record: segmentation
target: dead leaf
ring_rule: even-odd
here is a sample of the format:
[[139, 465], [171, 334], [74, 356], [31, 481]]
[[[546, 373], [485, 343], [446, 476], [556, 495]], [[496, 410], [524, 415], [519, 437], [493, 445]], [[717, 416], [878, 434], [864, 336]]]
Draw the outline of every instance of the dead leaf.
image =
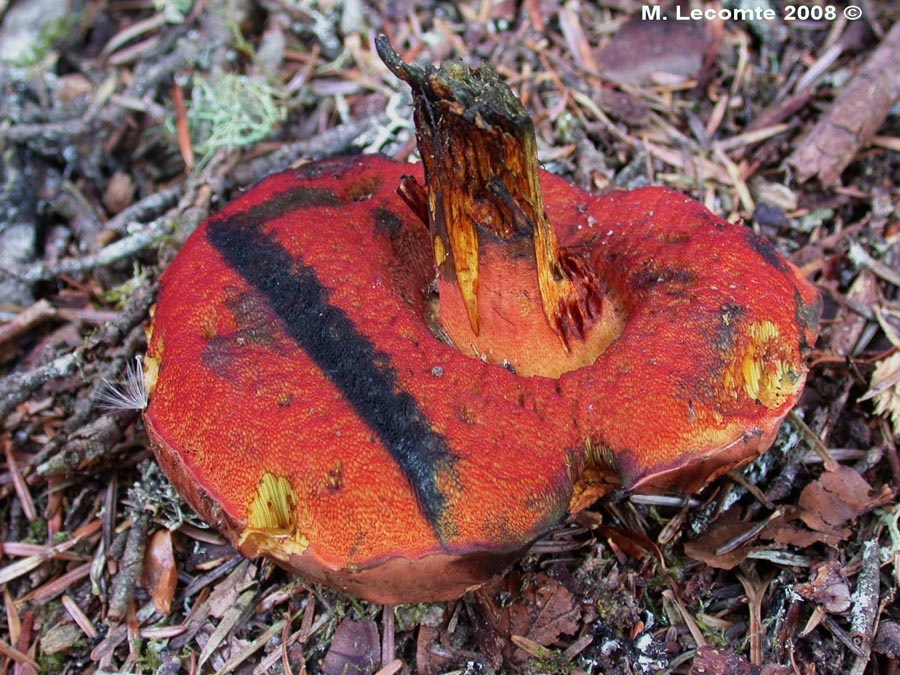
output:
[[839, 465], [833, 470], [824, 472], [820, 478], [807, 486], [802, 492], [798, 503], [802, 510], [800, 517], [806, 525], [817, 531], [838, 536], [845, 540], [851, 532], [845, 526], [852, 520], [869, 511], [892, 500], [893, 495], [890, 489], [885, 485], [878, 494], [872, 496], [873, 489], [858, 472], [848, 467]]
[[590, 511], [584, 511], [575, 515], [576, 522], [592, 530], [601, 537], [605, 538], [613, 549], [636, 559], [640, 559], [652, 551], [661, 561], [663, 556], [656, 543], [645, 535], [630, 529], [612, 526], [604, 524], [600, 515]]
[[834, 546], [842, 541], [842, 537], [814, 531], [785, 522], [776, 522], [767, 526], [759, 535], [763, 538], [771, 540], [776, 544], [787, 545], [797, 548], [805, 548], [818, 543]]
[[691, 668], [690, 675], [793, 675], [794, 671], [790, 666], [770, 665], [765, 665], [760, 669], [755, 667], [744, 657], [726, 650], [709, 646], [705, 646], [698, 649]]
[[178, 571], [174, 555], [171, 531], [164, 529], [157, 531], [151, 536], [146, 549], [143, 570], [142, 585], [150, 594], [154, 605], [161, 614], [167, 616], [171, 613], [172, 603], [177, 585]]
[[216, 584], [209, 597], [209, 614], [216, 618], [222, 618], [228, 610], [234, 606], [241, 594], [255, 583], [257, 568], [249, 559], [244, 559], [238, 565], [226, 578]]
[[708, 646], [704, 646], [698, 649], [691, 668], [690, 675], [751, 675], [752, 667], [749, 661], [740, 655], [721, 649]]
[[110, 178], [107, 184], [103, 197], [103, 203], [107, 210], [112, 214], [118, 214], [133, 203], [136, 187], [133, 180], [128, 174], [121, 171], [117, 171]]
[[697, 75], [711, 51], [716, 51], [716, 42], [708, 22], [645, 20], [636, 16], [621, 27], [599, 53], [602, 74], [607, 78], [616, 82], [635, 85], [683, 81]]
[[813, 568], [814, 575], [810, 582], [795, 585], [794, 589], [803, 598], [816, 603], [829, 613], [845, 613], [850, 607], [850, 600], [851, 592], [846, 578], [842, 572], [840, 563], [836, 561], [825, 561], [820, 563]]
[[750, 547], [748, 542], [726, 553], [722, 554], [717, 552], [722, 546], [756, 527], [755, 523], [746, 523], [741, 520], [741, 511], [737, 509], [730, 509], [722, 514], [703, 536], [697, 540], [685, 543], [685, 553], [691, 558], [705, 563], [711, 567], [728, 570], [732, 569], [745, 559]]
[[434, 675], [452, 670], [453, 660], [440, 651], [431, 648], [438, 642], [438, 627], [422, 624], [419, 627], [416, 648], [416, 670], [421, 675]]
[[515, 603], [510, 607], [510, 634], [523, 636], [543, 646], [548, 646], [556, 642], [563, 634], [571, 635], [577, 632], [579, 628], [578, 621], [581, 615], [580, 608], [570, 592], [558, 581], [544, 574], [537, 574], [534, 579], [534, 583], [527, 586], [523, 594], [523, 602]]
[[344, 619], [338, 626], [333, 637], [330, 648], [322, 665], [322, 672], [328, 675], [370, 675], [376, 671], [380, 660], [380, 642], [377, 627], [373, 620], [354, 621], [350, 619]]
[[879, 625], [872, 648], [876, 652], [887, 656], [894, 659], [900, 659], [900, 623], [893, 621], [882, 621]]
[[[577, 599], [562, 583], [545, 573], [522, 576], [514, 574], [507, 575], [500, 586], [494, 586], [495, 593], [478, 593], [484, 605], [494, 630], [509, 641], [516, 635], [544, 647], [554, 644], [564, 635], [573, 635], [578, 631], [581, 608]], [[522, 663], [527, 657], [526, 652], [508, 642], [505, 646], [504, 658], [514, 663]], [[503, 596], [504, 602], [498, 601]]]

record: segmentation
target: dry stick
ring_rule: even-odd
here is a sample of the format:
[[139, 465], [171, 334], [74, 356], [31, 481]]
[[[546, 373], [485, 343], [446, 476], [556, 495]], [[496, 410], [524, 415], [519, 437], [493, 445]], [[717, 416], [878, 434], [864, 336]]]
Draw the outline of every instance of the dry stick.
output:
[[728, 478], [742, 487], [746, 490], [767, 509], [771, 511], [776, 508], [775, 504], [762, 492], [758, 486], [754, 484], [739, 470], [732, 470], [727, 473]]
[[822, 459], [827, 469], [833, 468], [836, 463], [827, 447], [819, 437], [799, 415], [792, 411], [788, 416], [790, 423], [794, 425], [807, 442], [811, 444], [813, 448]]
[[798, 181], [803, 182], [816, 175], [826, 188], [837, 182], [846, 166], [852, 161], [857, 150], [869, 142], [884, 122], [900, 93], [900, 72], [895, 65], [900, 57], [900, 23], [896, 23], [865, 64], [842, 90], [828, 111], [786, 161], [797, 169]]
[[72, 353], [62, 355], [47, 363], [24, 373], [14, 373], [0, 379], [0, 422], [4, 419], [21, 403], [27, 400], [33, 392], [51, 380], [65, 377], [72, 373], [83, 361], [83, 350], [79, 349]]
[[851, 675], [862, 675], [869, 660], [880, 599], [880, 547], [877, 540], [868, 540], [864, 543], [862, 555], [862, 568], [857, 580], [857, 586], [851, 599], [851, 640], [864, 652], [864, 656], [857, 656], [851, 671]]
[[[152, 92], [171, 80], [174, 74], [183, 71], [195, 62], [201, 46], [197, 41], [179, 39], [171, 53], [161, 54], [156, 58], [146, 60], [136, 68], [128, 88], [120, 96], [96, 96], [90, 107], [77, 113], [81, 116], [70, 119], [24, 124], [18, 123], [0, 127], [0, 140], [4, 139], [16, 144], [26, 144], [37, 152], [54, 153], [59, 152], [55, 144], [71, 142], [73, 138], [93, 133], [98, 128], [117, 128], [131, 111], [119, 101], [141, 100], [146, 96], [152, 97]], [[5, 111], [8, 118], [14, 119], [16, 111]], [[218, 50], [228, 49], [228, 44], [217, 44]], [[54, 146], [48, 148], [48, 142]], [[105, 105], [112, 102], [113, 106]]]
[[[112, 628], [103, 640], [93, 648], [90, 655], [91, 661], [103, 665], [103, 661], [110, 662], [113, 655], [114, 650], [128, 638], [128, 629], [126, 625], [121, 624]], [[136, 617], [138, 625], [145, 623], [157, 612], [152, 602], [148, 602], [138, 610]]]
[[184, 189], [181, 184], [173, 187], [162, 189], [132, 204], [105, 223], [104, 228], [124, 235], [132, 223], [141, 223], [158, 217], [176, 204]]
[[59, 312], [45, 299], [41, 299], [19, 313], [12, 320], [0, 327], [0, 345], [13, 340], [27, 333], [33, 328], [47, 320], [56, 317]]
[[108, 245], [96, 253], [72, 258], [66, 258], [52, 264], [38, 262], [9, 270], [9, 276], [30, 283], [49, 280], [69, 275], [79, 275], [94, 269], [107, 266], [140, 252], [155, 245], [171, 233], [173, 229], [171, 220], [163, 216], [150, 223], [144, 230]]
[[47, 461], [37, 465], [37, 473], [43, 477], [69, 475], [97, 464], [115, 450], [120, 450], [120, 444], [124, 436], [124, 427], [139, 413], [129, 410], [129, 416], [120, 420], [108, 415], [97, 416], [75, 432], [67, 439], [61, 451]]
[[251, 184], [273, 170], [287, 167], [301, 157], [314, 159], [348, 152], [356, 145], [360, 137], [390, 122], [388, 114], [382, 114], [375, 117], [351, 121], [323, 132], [313, 137], [292, 143], [264, 156], [243, 162], [234, 169], [231, 175], [236, 184], [241, 185]]
[[119, 564], [118, 573], [113, 577], [110, 595], [108, 617], [111, 622], [118, 622], [124, 618], [134, 593], [137, 581], [141, 574], [147, 541], [147, 533], [150, 521], [149, 513], [139, 513], [135, 519], [129, 532], [126, 544], [125, 552]]
[[[258, 598], [258, 592], [254, 587], [242, 592], [232, 606], [228, 608], [203, 646], [197, 663], [201, 667], [216, 654], [223, 642], [239, 628], [245, 624], [247, 619], [257, 604]], [[219, 672], [231, 672], [224, 667]], [[228, 663], [232, 663], [234, 659], [230, 659]]]
[[849, 255], [850, 259], [857, 265], [868, 269], [883, 280], [900, 288], [900, 274], [892, 267], [874, 258], [858, 243], [854, 241], [850, 244]]
[[694, 618], [688, 610], [673, 587], [662, 591], [662, 596], [671, 603], [679, 612], [695, 643], [698, 649], [708, 644], [702, 631]]
[[825, 615], [821, 623], [829, 630], [833, 637], [843, 644], [849, 651], [859, 658], [864, 658], [865, 654], [861, 648], [856, 644], [849, 633], [839, 624], [837, 620], [830, 615]]
[[747, 531], [733, 538], [716, 549], [715, 556], [723, 556], [732, 551], [749, 542], [753, 539], [764, 529], [774, 521], [783, 515], [782, 511], [777, 509], [763, 520], [757, 523]]
[[0, 139], [15, 143], [23, 144], [36, 139], [41, 139], [46, 142], [67, 140], [73, 137], [83, 135], [91, 131], [91, 125], [81, 118], [56, 122], [16, 124], [0, 129]]
[[[247, 644], [239, 651], [226, 661], [221, 668], [216, 671], [216, 675], [226, 675], [232, 672], [242, 665], [251, 656], [258, 650], [279, 633], [283, 631], [284, 627], [289, 624], [287, 619], [282, 618], [277, 621], [268, 629]], [[253, 591], [246, 592], [252, 597]]]
[[33, 522], [37, 520], [38, 516], [36, 508], [27, 485], [13, 453], [13, 442], [6, 439], [3, 443], [4, 452], [9, 473], [11, 477], [14, 488], [24, 513], [28, 521]]
[[388, 663], [376, 672], [375, 675], [394, 675], [403, 669], [404, 663], [401, 659], [397, 658]]
[[[125, 340], [125, 351], [120, 362], [115, 359], [104, 362], [98, 367], [95, 389], [101, 387], [103, 379], [112, 380], [116, 379], [125, 361], [133, 357], [138, 345], [143, 338], [143, 323], [156, 295], [156, 283], [140, 288], [132, 297], [127, 307], [121, 311], [115, 320], [106, 324], [83, 345], [73, 352], [82, 362], [86, 354], [90, 354], [102, 346], [111, 346], [120, 344]], [[67, 443], [69, 436], [91, 422], [96, 401], [96, 395], [76, 401], [70, 417], [65, 421], [62, 432], [58, 434], [31, 459], [32, 466], [41, 466]], [[2, 407], [7, 380], [0, 380], [0, 420], [4, 415]], [[21, 393], [25, 400], [48, 379]], [[52, 467], [48, 466], [39, 469], [39, 473], [48, 473]], [[69, 372], [55, 375], [61, 377], [69, 374]]]
[[386, 604], [382, 606], [382, 633], [381, 656], [381, 666], [384, 668], [395, 659], [395, 626], [393, 606]]
[[4, 641], [0, 639], [0, 656], [3, 656], [19, 665], [24, 665], [34, 669], [34, 672], [38, 672], [42, 669], [39, 664], [26, 654], [8, 644]]

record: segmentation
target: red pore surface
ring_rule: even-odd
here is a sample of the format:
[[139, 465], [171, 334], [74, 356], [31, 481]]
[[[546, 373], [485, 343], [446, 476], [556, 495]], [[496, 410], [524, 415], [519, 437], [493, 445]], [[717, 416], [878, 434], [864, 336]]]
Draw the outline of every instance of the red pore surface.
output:
[[199, 227], [164, 275], [149, 342], [147, 374], [153, 389], [145, 418], [156, 456], [188, 501], [247, 555], [265, 554], [292, 570], [371, 600], [394, 603], [454, 598], [497, 571], [537, 537], [562, 520], [584, 468], [601, 456], [611, 462], [625, 488], [666, 487], [688, 490], [765, 450], [803, 386], [805, 352], [815, 338], [819, 298], [807, 281], [765, 241], [743, 227], [727, 223], [679, 193], [661, 187], [594, 197], [546, 173], [542, 177], [546, 208], [563, 247], [587, 254], [624, 321], [621, 331], [591, 365], [552, 378], [525, 377], [470, 357], [439, 340], [430, 329], [427, 289], [434, 276], [428, 232], [395, 192], [404, 174], [421, 179], [420, 167], [373, 157], [328, 160], [269, 177]]

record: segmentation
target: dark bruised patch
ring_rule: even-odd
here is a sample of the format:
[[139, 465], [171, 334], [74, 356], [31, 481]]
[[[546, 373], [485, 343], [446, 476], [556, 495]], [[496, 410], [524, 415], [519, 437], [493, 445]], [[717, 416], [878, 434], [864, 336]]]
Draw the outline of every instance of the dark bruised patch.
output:
[[355, 180], [350, 180], [341, 197], [345, 203], [353, 202], [364, 201], [370, 198], [378, 192], [383, 182], [383, 176], [378, 173], [370, 172], [360, 176]]
[[263, 297], [257, 291], [241, 292], [232, 288], [230, 294], [223, 303], [231, 312], [239, 329], [236, 334], [240, 334], [245, 339], [263, 347], [270, 346], [275, 338], [275, 334], [268, 305]]
[[[312, 188], [302, 187], [293, 189], [308, 190], [318, 190], [332, 195], [334, 202], [319, 205], [342, 204], [369, 199], [380, 190], [383, 182], [383, 176], [378, 172], [372, 170], [353, 158], [334, 158], [336, 159], [318, 161], [303, 165], [293, 170], [294, 177], [299, 180], [312, 180], [328, 176], [343, 184], [343, 188], [339, 193], [322, 188]], [[347, 175], [356, 169], [356, 176]]]
[[264, 296], [273, 313], [280, 318], [288, 335], [341, 391], [358, 415], [377, 436], [406, 476], [424, 514], [442, 542], [453, 536], [454, 526], [446, 512], [447, 498], [438, 484], [456, 481], [454, 456], [443, 437], [432, 430], [429, 421], [412, 396], [398, 385], [389, 357], [377, 351], [368, 338], [358, 332], [352, 320], [341, 310], [328, 303], [328, 291], [320, 282], [312, 268], [295, 259], [278, 243], [263, 233], [260, 206], [228, 218], [213, 219], [208, 223], [207, 238], [232, 268]]
[[637, 273], [634, 278], [634, 285], [637, 290], [648, 290], [656, 286], [664, 284], [674, 284], [684, 287], [694, 284], [696, 280], [696, 276], [692, 271], [685, 269], [661, 268], [663, 269], [646, 269]]
[[245, 213], [244, 220], [263, 223], [286, 214], [293, 210], [327, 206], [340, 206], [343, 202], [334, 191], [327, 189], [302, 186], [297, 186], [276, 194], [267, 200], [253, 205]]
[[246, 375], [240, 364], [240, 358], [246, 351], [247, 346], [253, 345], [279, 353], [285, 353], [285, 346], [275, 331], [268, 303], [258, 291], [239, 292], [235, 289], [229, 289], [230, 294], [225, 301], [226, 306], [234, 317], [237, 330], [230, 333], [211, 332], [207, 338], [208, 342], [201, 355], [201, 361], [206, 368], [217, 373], [222, 377], [232, 382], [238, 382]]
[[720, 310], [720, 322], [717, 324], [715, 344], [720, 353], [724, 353], [728, 352], [733, 348], [738, 332], [738, 324], [744, 313], [743, 307], [734, 303], [725, 303]]
[[507, 235], [499, 236], [489, 229], [476, 223], [479, 257], [492, 247], [500, 247], [504, 257], [510, 260], [529, 260], [534, 259], [534, 238], [533, 233], [523, 233], [515, 231]]
[[412, 305], [421, 302], [422, 290], [433, 276], [434, 259], [431, 250], [427, 228], [414, 218], [402, 219], [400, 215], [388, 209], [378, 207], [372, 210], [374, 238], [390, 241], [392, 252], [389, 267], [395, 288], [404, 300]]
[[753, 232], [748, 230], [744, 234], [745, 239], [752, 248], [767, 262], [783, 273], [787, 274], [790, 270], [774, 247], [769, 241]]
[[391, 239], [395, 239], [400, 236], [403, 226], [403, 222], [399, 216], [394, 212], [384, 208], [377, 208], [373, 210], [376, 234], [389, 237]]
[[327, 158], [304, 164], [293, 170], [296, 177], [300, 179], [315, 179], [330, 174], [335, 178], [339, 178], [358, 165], [358, 160], [354, 157], [339, 156], [337, 157]]
[[342, 462], [338, 462], [338, 464], [328, 472], [325, 478], [325, 487], [327, 493], [334, 494], [340, 492], [344, 486], [344, 471]]
[[680, 232], [663, 232], [657, 236], [657, 240], [662, 244], [685, 244], [691, 241], [691, 234], [687, 232], [682, 231]]

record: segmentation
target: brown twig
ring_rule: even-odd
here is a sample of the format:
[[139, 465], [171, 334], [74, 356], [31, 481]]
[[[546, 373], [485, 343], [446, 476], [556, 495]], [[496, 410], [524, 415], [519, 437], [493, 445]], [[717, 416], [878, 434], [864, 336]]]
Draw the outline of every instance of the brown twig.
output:
[[820, 120], [787, 161], [796, 168], [798, 179], [802, 182], [817, 176], [824, 186], [831, 186], [839, 180], [841, 174], [854, 158], [856, 151], [869, 142], [884, 122], [892, 106], [900, 94], [900, 75], [894, 65], [900, 60], [900, 22], [885, 35], [881, 44], [851, 81], [843, 87], [829, 111]]
[[737, 577], [743, 587], [748, 599], [748, 605], [750, 624], [749, 628], [750, 646], [750, 660], [753, 665], [760, 666], [763, 662], [763, 648], [764, 626], [762, 620], [762, 604], [771, 579], [761, 582], [756, 578], [752, 578], [738, 573]]

